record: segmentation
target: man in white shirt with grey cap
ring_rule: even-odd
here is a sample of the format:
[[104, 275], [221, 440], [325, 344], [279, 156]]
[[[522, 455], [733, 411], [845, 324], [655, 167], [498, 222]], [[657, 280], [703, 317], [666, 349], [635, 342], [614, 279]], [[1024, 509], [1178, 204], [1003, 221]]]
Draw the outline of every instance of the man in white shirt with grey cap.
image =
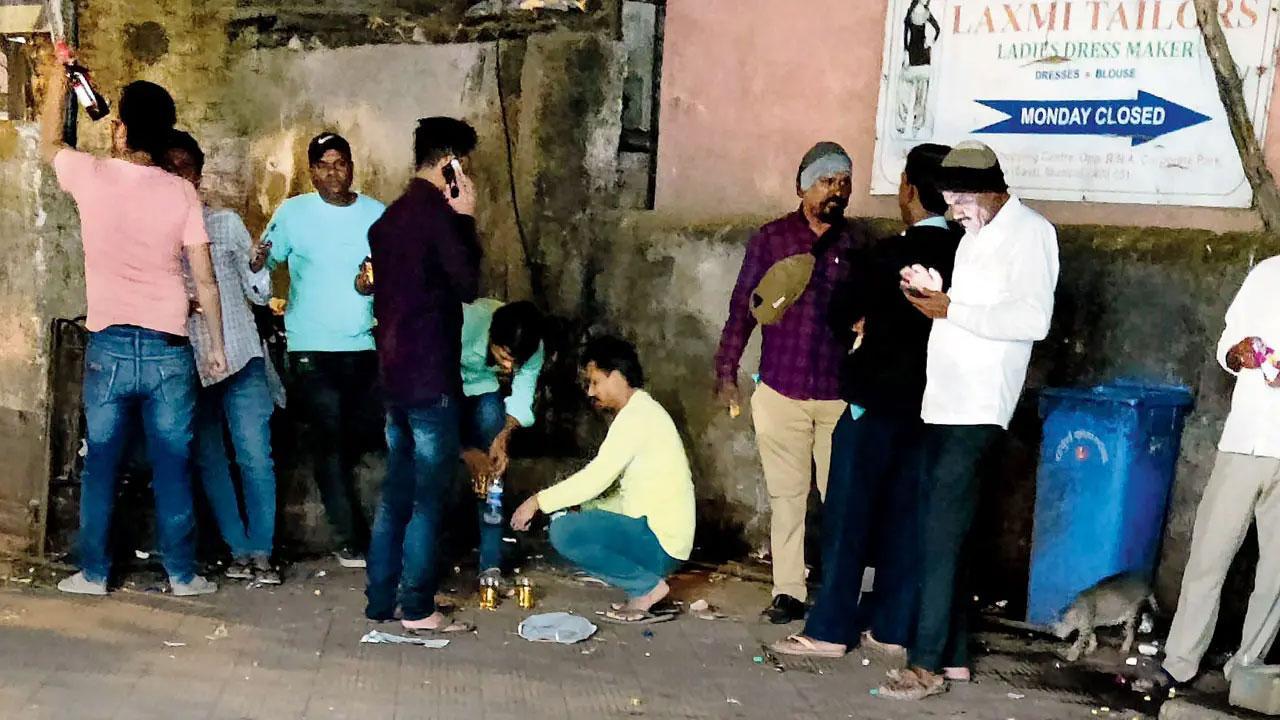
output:
[[920, 447], [921, 557], [918, 616], [907, 669], [893, 672], [879, 694], [894, 699], [917, 700], [945, 691], [947, 681], [970, 680], [964, 578], [959, 561], [973, 522], [980, 492], [979, 465], [1006, 432], [1024, 383], [1033, 343], [1046, 337], [1049, 329], [1059, 268], [1056, 230], [1050, 222], [1009, 193], [996, 153], [981, 143], [969, 141], [956, 145], [943, 160], [938, 184], [955, 220], [966, 229], [957, 251], [951, 287], [943, 294], [928, 273], [903, 269], [903, 288], [916, 308], [934, 320], [928, 345], [927, 380], [921, 415], [926, 426]]

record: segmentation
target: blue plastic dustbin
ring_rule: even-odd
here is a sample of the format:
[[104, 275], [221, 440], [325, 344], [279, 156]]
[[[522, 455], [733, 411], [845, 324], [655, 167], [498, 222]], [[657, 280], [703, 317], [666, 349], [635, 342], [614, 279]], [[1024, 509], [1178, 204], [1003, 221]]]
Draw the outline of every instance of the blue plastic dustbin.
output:
[[1038, 474], [1027, 617], [1029, 624], [1050, 625], [1080, 592], [1116, 573], [1136, 571], [1150, 576], [1155, 568], [1186, 410], [1191, 405], [1191, 393], [1186, 387], [1121, 381], [1085, 389], [1046, 389], [1041, 393], [1040, 412], [1043, 422], [1043, 439]]

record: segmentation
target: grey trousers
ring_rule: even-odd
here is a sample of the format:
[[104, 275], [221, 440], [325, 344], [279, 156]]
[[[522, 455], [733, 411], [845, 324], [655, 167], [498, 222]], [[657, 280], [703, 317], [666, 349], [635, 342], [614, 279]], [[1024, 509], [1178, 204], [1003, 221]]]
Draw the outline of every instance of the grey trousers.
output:
[[1178, 606], [1166, 645], [1165, 671], [1181, 683], [1193, 678], [1212, 639], [1220, 610], [1221, 594], [1229, 566], [1242, 544], [1251, 523], [1257, 521], [1260, 552], [1253, 589], [1246, 614], [1240, 648], [1225, 667], [1228, 678], [1236, 666], [1252, 664], [1264, 659], [1280, 628], [1280, 459], [1268, 457], [1219, 452], [1213, 471], [1197, 511], [1189, 559], [1185, 570]]

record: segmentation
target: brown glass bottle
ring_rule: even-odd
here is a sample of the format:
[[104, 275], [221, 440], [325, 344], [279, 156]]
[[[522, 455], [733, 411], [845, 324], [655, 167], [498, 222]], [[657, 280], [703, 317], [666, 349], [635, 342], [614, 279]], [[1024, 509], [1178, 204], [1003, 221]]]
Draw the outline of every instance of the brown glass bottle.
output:
[[109, 114], [110, 106], [107, 100], [92, 86], [88, 69], [74, 62], [65, 66], [70, 86], [77, 100], [92, 120], [97, 121]]

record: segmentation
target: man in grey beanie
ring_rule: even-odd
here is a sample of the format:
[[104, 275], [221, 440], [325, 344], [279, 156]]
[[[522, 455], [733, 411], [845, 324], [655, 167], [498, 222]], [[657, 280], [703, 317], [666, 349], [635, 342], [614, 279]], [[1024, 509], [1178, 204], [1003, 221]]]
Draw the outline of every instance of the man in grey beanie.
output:
[[741, 356], [757, 323], [762, 325], [762, 350], [757, 387], [751, 398], [752, 414], [771, 507], [771, 547], [775, 597], [764, 615], [774, 624], [784, 624], [804, 617], [806, 596], [804, 538], [807, 499], [815, 478], [821, 495], [825, 495], [833, 428], [846, 407], [839, 394], [839, 373], [845, 350], [828, 328], [827, 313], [834, 287], [849, 275], [848, 256], [863, 235], [843, 218], [851, 192], [852, 163], [847, 153], [835, 142], [819, 142], [804, 155], [797, 172], [796, 189], [801, 204], [797, 210], [763, 227], [750, 241], [731, 300], [715, 363], [718, 400], [736, 417], [739, 405], [738, 373]]

